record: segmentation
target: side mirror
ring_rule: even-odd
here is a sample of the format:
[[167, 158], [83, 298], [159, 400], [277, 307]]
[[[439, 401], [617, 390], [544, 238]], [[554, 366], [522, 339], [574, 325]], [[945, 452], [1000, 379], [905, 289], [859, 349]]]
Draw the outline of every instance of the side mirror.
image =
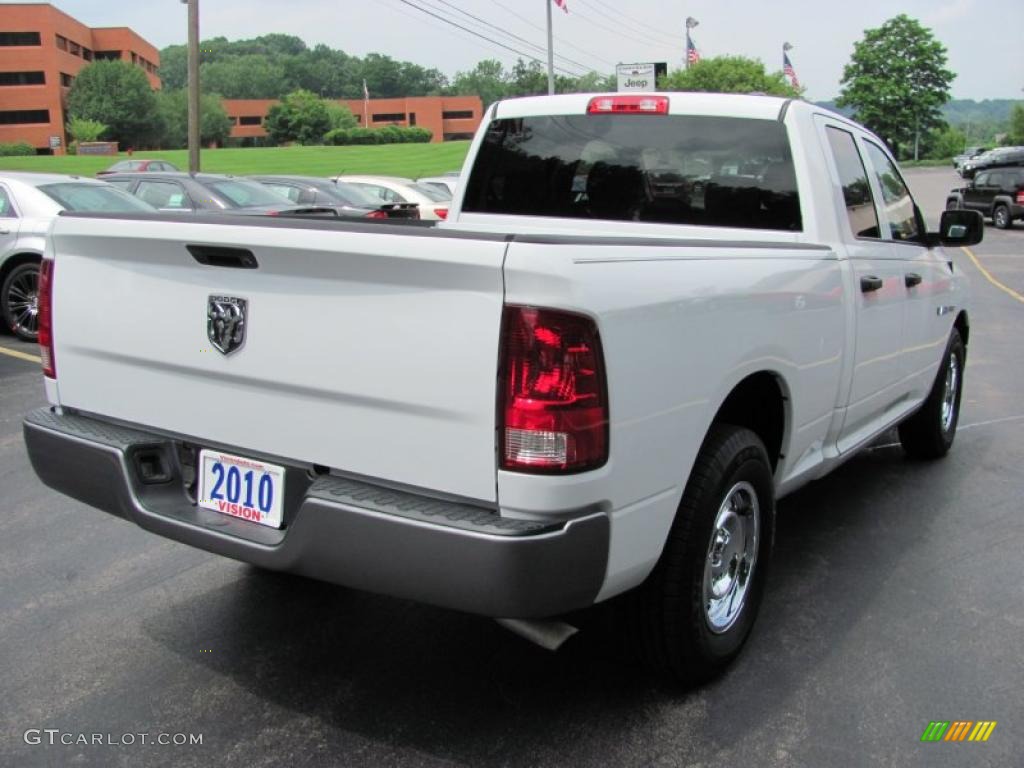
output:
[[940, 218], [939, 232], [934, 234], [932, 238], [937, 244], [955, 246], [966, 246], [975, 245], [983, 240], [984, 224], [982, 215], [979, 211], [959, 209], [943, 211]]

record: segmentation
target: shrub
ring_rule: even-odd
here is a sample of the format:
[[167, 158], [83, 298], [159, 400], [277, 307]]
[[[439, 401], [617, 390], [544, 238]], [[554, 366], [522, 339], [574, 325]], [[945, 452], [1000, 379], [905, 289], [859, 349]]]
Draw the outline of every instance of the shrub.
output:
[[433, 133], [427, 129], [416, 127], [407, 127], [390, 125], [379, 129], [355, 128], [330, 130], [324, 137], [325, 143], [333, 145], [364, 145], [406, 143], [426, 143], [430, 141]]
[[27, 156], [36, 154], [35, 148], [29, 144], [24, 142], [16, 143], [0, 143], [0, 156]]

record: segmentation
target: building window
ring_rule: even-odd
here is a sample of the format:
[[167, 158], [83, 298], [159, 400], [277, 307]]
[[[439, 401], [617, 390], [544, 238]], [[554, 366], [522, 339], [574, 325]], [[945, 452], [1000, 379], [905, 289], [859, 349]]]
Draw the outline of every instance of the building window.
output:
[[0, 125], [35, 124], [48, 124], [50, 120], [49, 110], [41, 109], [43, 110], [26, 110], [0, 111]]
[[64, 37], [58, 34], [56, 37], [56, 45], [59, 50], [66, 51], [68, 50], [68, 40]]
[[29, 71], [27, 72], [0, 72], [0, 86], [45, 85], [45, 76], [43, 71]]
[[83, 47], [82, 51], [82, 55], [85, 60], [92, 61], [93, 59], [93, 51], [87, 48]]
[[73, 41], [69, 41], [69, 52], [74, 55], [79, 56], [81, 55], [81, 46], [77, 43]]
[[239, 124], [249, 126], [258, 125], [262, 124], [262, 116], [241, 116], [239, 119]]
[[403, 113], [377, 113], [372, 115], [372, 122], [401, 122], [406, 119], [406, 115]]
[[444, 120], [471, 119], [474, 117], [472, 110], [454, 110], [452, 111], [443, 111], [442, 116]]
[[61, 72], [60, 75], [61, 86], [66, 88], [70, 88], [74, 81], [74, 77], [66, 73]]
[[93, 57], [97, 60], [121, 60], [121, 51], [111, 51], [96, 51]]
[[0, 32], [0, 46], [4, 47], [27, 46], [41, 46], [40, 32]]
[[409, 114], [409, 125], [411, 126], [415, 126], [417, 125], [416, 118], [416, 112], [415, 114], [414, 112]]

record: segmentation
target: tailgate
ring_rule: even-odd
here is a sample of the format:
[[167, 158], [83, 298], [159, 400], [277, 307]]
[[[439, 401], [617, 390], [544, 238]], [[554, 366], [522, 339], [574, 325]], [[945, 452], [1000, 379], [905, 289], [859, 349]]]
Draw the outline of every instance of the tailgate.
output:
[[[54, 329], [59, 399], [64, 406], [236, 448], [480, 500], [495, 500], [495, 384], [503, 289], [501, 268], [506, 245], [503, 238], [395, 226], [298, 221], [207, 221], [190, 217], [130, 219], [62, 216], [54, 223]], [[212, 309], [223, 331], [242, 299], [245, 303], [244, 338], [219, 338], [221, 346], [238, 348], [224, 355], [211, 341], [207, 320]], [[256, 266], [245, 263], [244, 250], [252, 253]]]

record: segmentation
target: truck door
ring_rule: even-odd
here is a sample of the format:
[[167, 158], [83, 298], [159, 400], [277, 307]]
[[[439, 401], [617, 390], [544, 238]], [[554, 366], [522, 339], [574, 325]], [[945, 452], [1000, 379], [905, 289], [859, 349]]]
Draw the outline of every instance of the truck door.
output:
[[955, 296], [951, 261], [941, 248], [928, 249], [924, 242], [926, 229], [924, 220], [895, 164], [883, 148], [869, 139], [864, 139], [863, 144], [873, 179], [877, 184], [883, 204], [881, 212], [883, 229], [889, 236], [893, 252], [900, 260], [903, 272], [904, 310], [904, 342], [898, 362], [904, 387], [911, 403], [926, 398], [936, 374], [956, 314], [951, 309], [962, 303], [962, 298]]
[[848, 287], [852, 311], [849, 316], [853, 326], [853, 362], [848, 394], [838, 407], [845, 405], [846, 411], [839, 437], [839, 449], [843, 451], [857, 444], [883, 420], [905, 395], [900, 386], [901, 372], [899, 358], [903, 344], [905, 299], [902, 256], [894, 250], [880, 223], [876, 186], [872, 183], [856, 137], [844, 124], [821, 119], [826, 146], [831, 156], [833, 178], [842, 190], [846, 219], [840, 229], [846, 242], [852, 285]]
[[963, 195], [963, 204], [966, 209], [978, 210], [985, 214], [990, 212], [991, 199], [986, 190], [991, 174], [987, 171], [978, 174], [969, 183], [965, 189]]

